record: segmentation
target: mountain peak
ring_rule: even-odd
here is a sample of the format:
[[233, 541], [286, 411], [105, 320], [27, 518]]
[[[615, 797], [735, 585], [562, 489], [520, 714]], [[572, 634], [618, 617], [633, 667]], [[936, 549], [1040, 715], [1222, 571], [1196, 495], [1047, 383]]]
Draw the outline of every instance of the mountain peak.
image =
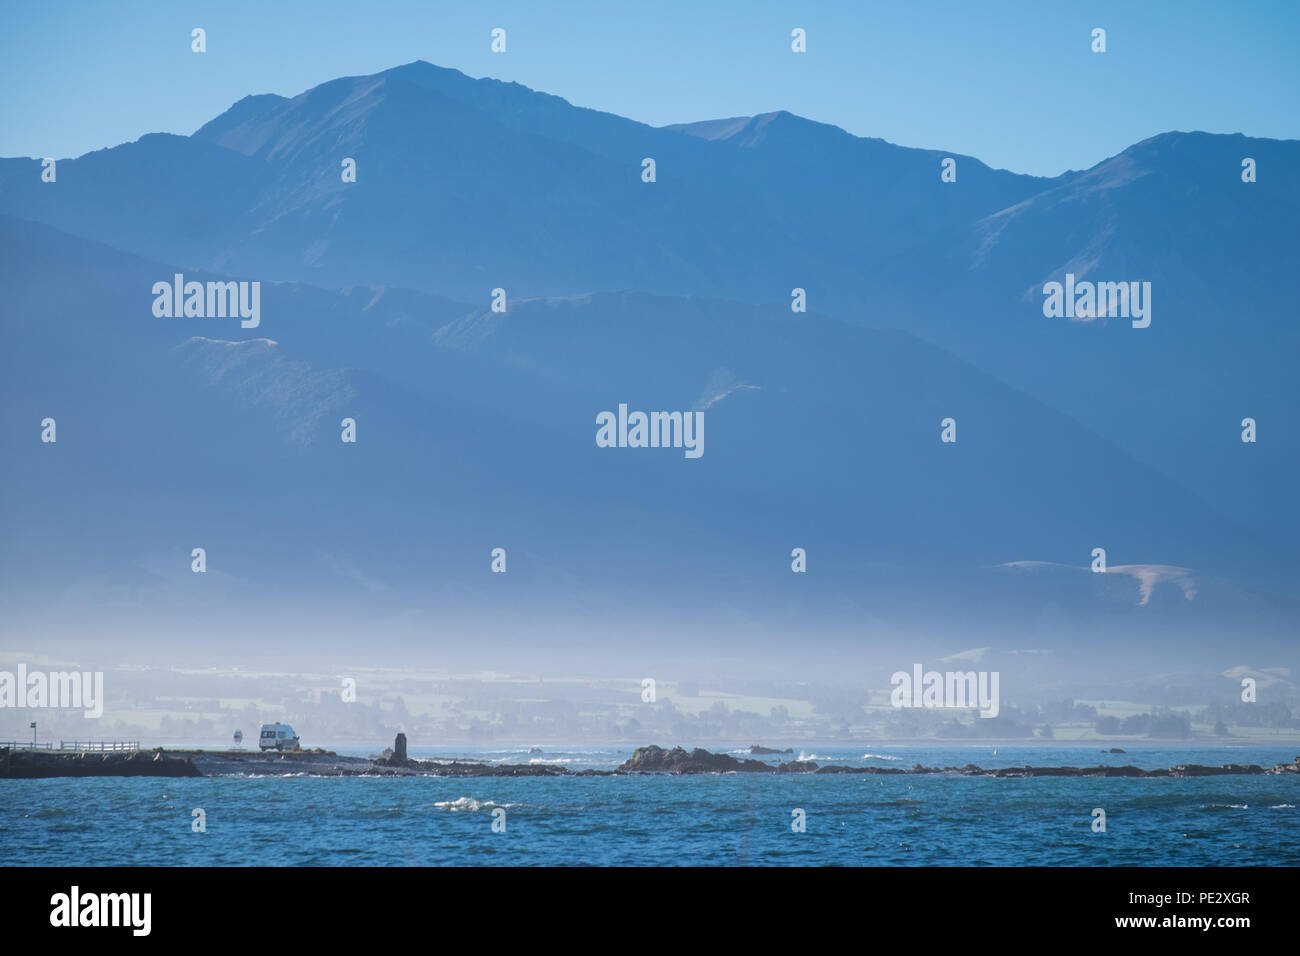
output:
[[197, 130], [194, 135], [198, 138], [212, 140], [219, 139], [224, 133], [242, 124], [261, 117], [285, 103], [289, 102], [288, 98], [277, 94], [267, 93], [246, 95], [224, 112]]
[[749, 116], [734, 117], [683, 124], [672, 124], [662, 129], [686, 134], [710, 141], [732, 141], [741, 146], [753, 147], [761, 144], [771, 135], [815, 130], [850, 139], [857, 139], [839, 127], [814, 121], [785, 110], [776, 110]]

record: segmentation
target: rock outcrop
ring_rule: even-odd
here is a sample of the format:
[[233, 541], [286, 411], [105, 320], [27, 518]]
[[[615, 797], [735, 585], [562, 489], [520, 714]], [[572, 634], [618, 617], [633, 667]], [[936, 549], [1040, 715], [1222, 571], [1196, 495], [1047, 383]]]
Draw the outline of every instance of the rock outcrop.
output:
[[161, 750], [123, 753], [66, 752], [0, 748], [0, 778], [119, 776], [189, 777], [256, 774], [261, 775], [370, 776], [509, 777], [598, 776], [648, 773], [677, 775], [735, 773], [800, 774], [923, 775], [945, 774], [1002, 778], [1050, 777], [1181, 778], [1230, 775], [1300, 774], [1300, 758], [1267, 769], [1258, 765], [1228, 764], [1213, 767], [1188, 763], [1167, 768], [1144, 769], [1132, 765], [1084, 767], [1006, 767], [987, 769], [971, 764], [960, 767], [910, 767], [820, 765], [811, 761], [793, 760], [776, 764], [677, 746], [670, 750], [654, 745], [639, 748], [615, 770], [572, 770], [553, 764], [499, 764], [473, 760], [413, 759], [406, 756], [405, 736], [399, 733], [394, 748], [378, 758], [348, 757], [324, 751], [294, 753], [230, 751], [190, 751], [166, 753]]
[[374, 765], [378, 767], [388, 767], [403, 768], [418, 764], [418, 761], [412, 761], [407, 754], [407, 739], [405, 733], [400, 732], [396, 735], [393, 747], [384, 751], [382, 755], [374, 760]]
[[636, 749], [631, 757], [616, 769], [615, 773], [668, 773], [672, 774], [750, 772], [772, 773], [775, 769], [772, 765], [749, 759], [741, 760], [726, 754], [716, 754], [697, 747], [689, 752], [678, 745], [671, 750], [653, 745]]
[[150, 777], [198, 777], [202, 775], [189, 758], [165, 755], [163, 751], [96, 752], [84, 751], [48, 751], [5, 748], [0, 750], [0, 778], [25, 779], [63, 777], [101, 777], [105, 776]]

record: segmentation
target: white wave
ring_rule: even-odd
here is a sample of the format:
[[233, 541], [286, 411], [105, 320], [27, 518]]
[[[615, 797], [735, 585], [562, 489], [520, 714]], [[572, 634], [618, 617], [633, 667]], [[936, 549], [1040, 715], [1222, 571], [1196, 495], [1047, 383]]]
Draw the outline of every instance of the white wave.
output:
[[519, 805], [512, 803], [498, 804], [492, 801], [480, 801], [470, 797], [462, 797], [452, 801], [439, 801], [434, 803], [435, 807], [446, 809], [454, 812], [463, 810], [476, 811], [487, 808], [512, 808]]
[[326, 776], [319, 774], [312, 774], [304, 771], [289, 773], [277, 773], [233, 772], [215, 775], [229, 778], [246, 779], [267, 779], [300, 778], [316, 776]]
[[869, 759], [876, 759], [892, 761], [900, 761], [904, 759], [903, 757], [889, 755], [866, 753], [860, 759], [866, 760]]

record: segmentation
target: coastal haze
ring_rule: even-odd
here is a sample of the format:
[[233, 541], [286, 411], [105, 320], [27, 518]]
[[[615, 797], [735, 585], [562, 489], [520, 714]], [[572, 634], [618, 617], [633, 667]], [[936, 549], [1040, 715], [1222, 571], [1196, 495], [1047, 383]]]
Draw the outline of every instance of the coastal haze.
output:
[[[1092, 168], [1048, 178], [992, 168], [961, 153], [903, 147], [782, 112], [654, 127], [526, 88], [417, 61], [372, 75], [334, 79], [296, 95], [252, 94], [187, 136], [156, 134], [59, 162], [51, 184], [37, 158], [0, 159], [0, 279], [4, 348], [0, 361], [0, 669], [104, 672], [104, 714], [92, 725], [73, 710], [6, 709], [0, 738], [119, 737], [153, 744], [221, 745], [271, 719], [292, 723], [308, 746], [382, 748], [401, 730], [416, 744], [814, 744], [818, 741], [1165, 741], [1286, 746], [1299, 741], [1297, 509], [1297, 271], [1300, 141], [1160, 130]], [[1000, 673], [999, 715], [894, 707], [892, 675], [924, 669]], [[1112, 315], [1079, 321], [1044, 316], [1042, 287], [1066, 278], [1151, 282], [1149, 328]], [[599, 448], [596, 416], [620, 408], [704, 413], [703, 451]], [[182, 281], [260, 282], [258, 318], [158, 316], [154, 285]], [[58, 442], [39, 443], [44, 418], [57, 420]], [[1258, 442], [1241, 442], [1243, 417], [1258, 421]], [[1258, 163], [1259, 181], [1242, 183], [1242, 157]], [[342, 419], [356, 421], [356, 444], [339, 441]], [[791, 573], [794, 548], [806, 550], [807, 573]], [[339, 177], [343, 157], [356, 159], [356, 182]], [[494, 548], [506, 550], [507, 573], [492, 573]], [[940, 180], [943, 159], [956, 160], [957, 182]], [[941, 421], [953, 418], [958, 441], [941, 442]], [[792, 289], [806, 291], [807, 312], [791, 311]], [[206, 571], [192, 573], [192, 548], [205, 549]]]

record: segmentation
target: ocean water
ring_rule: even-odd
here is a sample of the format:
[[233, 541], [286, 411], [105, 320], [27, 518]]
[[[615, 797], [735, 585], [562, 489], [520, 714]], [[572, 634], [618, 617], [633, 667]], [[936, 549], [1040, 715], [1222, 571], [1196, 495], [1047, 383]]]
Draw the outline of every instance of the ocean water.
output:
[[[954, 776], [726, 775], [563, 778], [399, 778], [229, 777], [194, 779], [116, 778], [0, 781], [0, 865], [970, 865], [1300, 865], [1300, 775], [1167, 779], [997, 779]], [[1296, 748], [1130, 748], [1127, 754], [1100, 754], [1096, 747], [988, 747], [912, 747], [797, 749], [794, 755], [824, 763], [893, 766], [1135, 765], [1145, 767], [1200, 764], [1291, 762]], [[412, 756], [456, 756], [509, 763], [550, 762], [576, 769], [611, 769], [629, 756], [631, 748], [527, 751], [494, 749], [414, 748]], [[1092, 810], [1106, 810], [1106, 833], [1092, 832]], [[193, 809], [206, 813], [206, 833], [192, 832]], [[793, 809], [806, 814], [806, 833], [792, 833]], [[491, 829], [496, 807], [506, 810], [504, 833]]]

